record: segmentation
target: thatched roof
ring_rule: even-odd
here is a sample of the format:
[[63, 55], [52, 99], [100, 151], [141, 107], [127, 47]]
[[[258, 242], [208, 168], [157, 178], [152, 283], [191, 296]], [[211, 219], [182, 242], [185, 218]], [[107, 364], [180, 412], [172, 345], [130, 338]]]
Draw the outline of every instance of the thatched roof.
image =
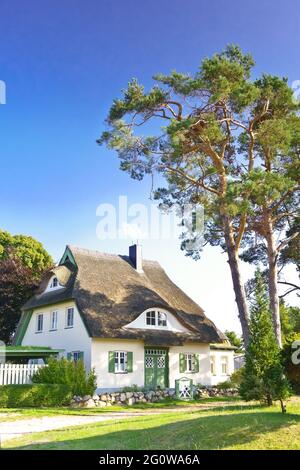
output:
[[[114, 255], [67, 246], [68, 261], [61, 264], [55, 272], [59, 280], [62, 273], [65, 279], [65, 288], [43, 294], [39, 292], [25, 304], [24, 310], [60, 302], [64, 300], [74, 299], [81, 314], [90, 336], [95, 337], [134, 339], [144, 339], [147, 343], [152, 344], [181, 344], [188, 340], [209, 343], [223, 342], [226, 338], [205, 315], [202, 309], [169, 279], [162, 267], [156, 262], [143, 260], [143, 273], [137, 272], [127, 256]], [[180, 334], [161, 330], [146, 330], [123, 328], [134, 320], [145, 310], [154, 307], [163, 308], [171, 312], [191, 333]], [[70, 264], [70, 257], [76, 266]]]

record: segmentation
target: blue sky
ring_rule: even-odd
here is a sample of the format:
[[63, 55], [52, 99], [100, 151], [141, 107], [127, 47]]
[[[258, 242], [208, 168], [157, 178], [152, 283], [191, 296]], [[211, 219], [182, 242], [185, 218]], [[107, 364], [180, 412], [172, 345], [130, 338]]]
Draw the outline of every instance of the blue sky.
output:
[[[286, 0], [283, 6], [271, 0], [255, 0], [251, 2], [214, 0], [144, 0], [86, 1], [72, 0], [29, 0], [22, 2], [15, 0], [1, 0], [0, 59], [0, 79], [5, 81], [7, 88], [7, 104], [0, 106], [0, 159], [1, 163], [0, 204], [0, 227], [14, 233], [28, 233], [41, 241], [57, 261], [67, 243], [117, 253], [126, 253], [129, 240], [99, 240], [96, 235], [97, 218], [96, 207], [102, 203], [117, 204], [119, 195], [127, 195], [129, 203], [149, 203], [150, 181], [139, 183], [133, 181], [118, 169], [119, 164], [115, 154], [97, 146], [95, 142], [103, 129], [103, 122], [112, 99], [117, 96], [131, 77], [136, 77], [146, 85], [150, 85], [153, 74], [174, 69], [181, 71], [195, 71], [202, 58], [222, 49], [229, 43], [239, 44], [245, 51], [252, 52], [256, 61], [255, 74], [266, 72], [289, 77], [290, 82], [300, 79], [299, 60], [299, 29], [300, 5], [291, 0]], [[240, 329], [226, 259], [216, 248], [205, 248], [202, 260], [197, 263], [185, 258], [176, 241], [143, 240], [144, 257], [159, 260], [171, 277], [205, 308], [208, 315], [222, 328]], [[245, 277], [252, 273], [248, 267], [244, 267]]]

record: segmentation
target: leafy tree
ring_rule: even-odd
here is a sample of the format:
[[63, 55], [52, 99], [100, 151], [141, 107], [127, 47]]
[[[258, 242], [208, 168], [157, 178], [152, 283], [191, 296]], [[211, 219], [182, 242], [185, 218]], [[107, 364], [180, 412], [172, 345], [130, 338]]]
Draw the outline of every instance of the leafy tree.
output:
[[282, 299], [280, 302], [280, 309], [281, 325], [283, 345], [291, 344], [297, 337], [300, 332], [300, 308], [286, 305]]
[[20, 235], [13, 236], [7, 232], [0, 230], [0, 330], [0, 339], [6, 343], [10, 342], [21, 314], [21, 307], [33, 294], [38, 285], [44, 271], [52, 265], [52, 260], [42, 245], [31, 237]]
[[[194, 76], [173, 71], [169, 76], [160, 74], [155, 77], [156, 85], [148, 92], [134, 79], [130, 82], [121, 99], [114, 100], [109, 112], [107, 122], [109, 127], [97, 142], [116, 150], [121, 161], [121, 169], [128, 172], [134, 179], [141, 179], [147, 174], [159, 172], [165, 176], [167, 186], [156, 190], [155, 198], [168, 205], [189, 203], [203, 205], [205, 209], [206, 225], [205, 240], [212, 245], [220, 245], [227, 253], [245, 346], [249, 337], [249, 316], [245, 292], [240, 270], [239, 254], [241, 246], [252, 243], [253, 234], [263, 222], [268, 258], [270, 277], [269, 288], [275, 331], [280, 344], [279, 314], [277, 310], [277, 264], [278, 247], [274, 248], [274, 231], [287, 220], [283, 210], [284, 203], [289, 206], [289, 216], [294, 205], [295, 183], [299, 170], [296, 163], [299, 140], [299, 119], [296, 113], [297, 107], [292, 100], [292, 91], [288, 87], [286, 80], [268, 76], [252, 81], [251, 70], [254, 64], [252, 57], [235, 46], [230, 46], [223, 52], [203, 60]], [[200, 255], [200, 250], [189, 249], [189, 242], [195, 240], [200, 234], [185, 232], [181, 247], [196, 260]], [[280, 164], [285, 164], [282, 176], [278, 169], [277, 159], [281, 155]], [[146, 136], [141, 133], [140, 127], [145, 128]]]
[[237, 347], [236, 352], [239, 353], [243, 351], [243, 342], [241, 338], [237, 335], [235, 331], [230, 331], [226, 330], [225, 333], [231, 344], [231, 345]]
[[246, 350], [245, 367], [242, 382], [240, 388], [240, 395], [246, 400], [259, 400], [265, 402], [270, 406], [274, 400], [279, 400], [281, 404], [282, 412], [286, 411], [283, 402], [290, 394], [290, 390], [289, 385], [285, 377], [282, 362], [280, 349], [276, 340], [272, 324], [268, 298], [265, 287], [264, 280], [259, 271], [257, 271], [255, 276], [256, 280], [255, 297], [251, 307], [250, 328], [250, 339], [249, 344]]
[[30, 268], [24, 266], [20, 258], [11, 255], [0, 262], [0, 335], [0, 339], [6, 343], [10, 342], [13, 333], [15, 329], [21, 314], [21, 307], [32, 294], [37, 285], [36, 281], [33, 279]]
[[8, 232], [0, 229], [0, 262], [3, 260], [8, 258], [12, 252], [22, 261], [23, 266], [29, 268], [33, 277], [40, 278], [41, 273], [43, 273], [45, 269], [49, 268], [53, 263], [51, 256], [47, 252], [41, 243], [33, 238], [34, 237], [19, 234], [17, 235], [12, 235]]

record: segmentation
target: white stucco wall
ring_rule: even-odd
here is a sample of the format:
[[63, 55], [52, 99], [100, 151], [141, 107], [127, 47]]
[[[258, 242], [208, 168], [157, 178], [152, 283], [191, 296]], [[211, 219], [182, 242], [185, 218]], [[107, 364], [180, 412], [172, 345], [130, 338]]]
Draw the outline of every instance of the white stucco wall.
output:
[[[234, 351], [232, 350], [213, 350], [213, 348], [210, 352], [210, 355], [215, 358], [215, 370], [216, 374], [215, 375], [211, 375], [211, 385], [216, 385], [221, 382], [227, 381], [232, 373], [234, 372]], [[228, 365], [228, 375], [226, 375], [222, 374], [222, 356], [227, 357]]]
[[[176, 346], [170, 347], [169, 352], [169, 384], [170, 388], [175, 388], [175, 380], [184, 377], [188, 377], [192, 379], [194, 384], [210, 385], [210, 367], [209, 348], [209, 344], [188, 343], [182, 346]], [[199, 372], [195, 373], [180, 373], [179, 366], [179, 357], [180, 353], [191, 353], [198, 354], [199, 360]]]
[[[141, 387], [144, 387], [144, 352], [145, 346], [143, 341], [118, 340], [92, 339], [92, 352], [91, 361], [97, 375], [97, 385], [99, 390], [107, 390], [118, 389], [135, 384]], [[175, 380], [181, 377], [188, 377], [192, 378], [195, 384], [200, 383], [204, 385], [210, 385], [212, 380], [210, 372], [210, 350], [208, 344], [187, 343], [183, 346], [174, 346], [169, 348], [169, 384], [170, 388], [175, 388]], [[110, 373], [108, 370], [109, 365], [108, 356], [109, 351], [119, 351], [133, 352], [133, 373]], [[188, 353], [195, 353], [199, 355], [199, 373], [180, 373], [179, 368], [179, 354], [183, 352]]]
[[[22, 345], [33, 346], [41, 346], [50, 347], [56, 349], [63, 349], [64, 351], [63, 355], [73, 351], [84, 351], [84, 360], [86, 368], [90, 370], [91, 358], [91, 339], [88, 334], [74, 302], [70, 302], [65, 302], [51, 306], [42, 307], [34, 310], [27, 329], [22, 342]], [[65, 328], [65, 320], [66, 310], [69, 306], [74, 308], [74, 326], [71, 328]], [[53, 331], [50, 331], [50, 313], [55, 310], [58, 311], [58, 321], [57, 330]], [[44, 313], [43, 332], [36, 333], [36, 318], [39, 313]]]
[[[116, 340], [96, 339], [92, 339], [92, 367], [94, 367], [97, 375], [97, 387], [105, 390], [118, 389], [135, 384], [140, 387], [144, 387], [144, 345], [143, 341]], [[125, 351], [133, 353], [133, 372], [129, 373], [109, 373], [108, 369], [109, 365], [108, 355], [109, 351]]]

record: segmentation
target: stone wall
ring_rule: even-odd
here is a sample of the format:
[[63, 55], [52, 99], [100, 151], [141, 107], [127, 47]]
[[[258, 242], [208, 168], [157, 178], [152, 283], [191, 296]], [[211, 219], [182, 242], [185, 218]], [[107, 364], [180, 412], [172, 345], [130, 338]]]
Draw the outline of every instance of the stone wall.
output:
[[[74, 396], [70, 404], [73, 407], [106, 407], [116, 405], [133, 405], [136, 403], [154, 403], [169, 398], [175, 398], [175, 390], [156, 390], [158, 391], [118, 392], [98, 394], [94, 394], [93, 396], [87, 395], [83, 397]], [[234, 396], [238, 395], [237, 389], [224, 389], [222, 390], [215, 387], [207, 387], [203, 388], [195, 389], [195, 398], [198, 399], [209, 397], [217, 397]]]

